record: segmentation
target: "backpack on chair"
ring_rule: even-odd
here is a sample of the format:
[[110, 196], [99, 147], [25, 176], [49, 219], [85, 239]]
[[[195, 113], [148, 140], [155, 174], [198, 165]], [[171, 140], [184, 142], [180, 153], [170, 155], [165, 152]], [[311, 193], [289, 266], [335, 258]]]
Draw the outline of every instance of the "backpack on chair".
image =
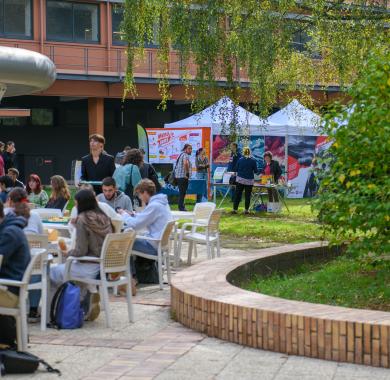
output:
[[84, 312], [80, 304], [80, 288], [72, 282], [68, 281], [61, 285], [56, 292], [52, 300], [50, 314], [51, 326], [60, 329], [74, 329], [82, 327], [84, 319]]

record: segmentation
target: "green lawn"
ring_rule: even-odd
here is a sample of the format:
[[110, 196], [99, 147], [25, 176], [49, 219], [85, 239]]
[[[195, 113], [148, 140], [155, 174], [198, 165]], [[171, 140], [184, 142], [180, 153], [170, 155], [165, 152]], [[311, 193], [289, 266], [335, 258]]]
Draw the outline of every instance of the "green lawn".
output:
[[268, 277], [256, 277], [242, 287], [249, 290], [284, 298], [315, 303], [334, 305], [357, 308], [390, 311], [390, 261], [382, 262], [374, 266], [347, 256], [342, 256], [335, 260], [325, 264], [304, 265], [284, 273], [276, 273]]

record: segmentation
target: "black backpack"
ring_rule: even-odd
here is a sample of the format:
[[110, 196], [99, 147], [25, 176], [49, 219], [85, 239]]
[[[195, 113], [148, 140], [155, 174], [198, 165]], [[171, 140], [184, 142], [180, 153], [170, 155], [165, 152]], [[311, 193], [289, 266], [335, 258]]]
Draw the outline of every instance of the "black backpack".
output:
[[47, 363], [41, 359], [36, 356], [26, 352], [22, 352], [11, 350], [0, 350], [0, 375], [3, 376], [7, 374], [23, 374], [34, 373], [38, 368], [41, 363], [49, 373], [57, 373], [60, 377], [61, 373], [59, 370], [52, 367]]
[[0, 315], [0, 344], [8, 346], [12, 348], [15, 347], [16, 349], [16, 325], [14, 317], [10, 316]]

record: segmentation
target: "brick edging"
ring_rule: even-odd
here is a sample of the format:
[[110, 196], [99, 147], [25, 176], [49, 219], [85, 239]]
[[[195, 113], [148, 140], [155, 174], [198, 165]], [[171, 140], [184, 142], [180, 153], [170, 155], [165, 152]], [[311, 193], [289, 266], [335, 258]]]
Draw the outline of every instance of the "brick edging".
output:
[[233, 286], [226, 280], [226, 276], [237, 268], [251, 262], [275, 256], [301, 251], [307, 251], [326, 248], [326, 244], [315, 242], [263, 249], [256, 252], [235, 255], [201, 263], [188, 268], [174, 276], [171, 287], [172, 316], [184, 325], [213, 337], [248, 346], [284, 353], [337, 361], [390, 368], [390, 313], [378, 311], [355, 309], [288, 300], [252, 292]]

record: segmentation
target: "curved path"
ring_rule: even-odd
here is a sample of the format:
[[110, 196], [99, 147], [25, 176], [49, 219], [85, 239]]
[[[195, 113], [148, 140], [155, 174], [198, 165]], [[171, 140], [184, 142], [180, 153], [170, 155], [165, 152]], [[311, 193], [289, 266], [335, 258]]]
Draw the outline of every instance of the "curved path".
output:
[[363, 310], [293, 301], [265, 295], [244, 290], [231, 285], [226, 278], [235, 269], [256, 260], [268, 259], [278, 255], [278, 259], [285, 260], [295, 252], [301, 254], [326, 250], [326, 246], [321, 243], [305, 243], [264, 249], [250, 254], [239, 254], [201, 263], [184, 270], [173, 278], [171, 290], [172, 311], [174, 318], [186, 326], [210, 336], [253, 347], [302, 356], [376, 366], [389, 367], [390, 357], [390, 313], [377, 311]]

